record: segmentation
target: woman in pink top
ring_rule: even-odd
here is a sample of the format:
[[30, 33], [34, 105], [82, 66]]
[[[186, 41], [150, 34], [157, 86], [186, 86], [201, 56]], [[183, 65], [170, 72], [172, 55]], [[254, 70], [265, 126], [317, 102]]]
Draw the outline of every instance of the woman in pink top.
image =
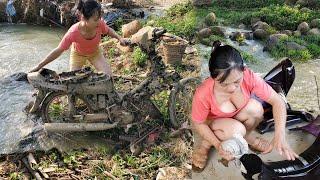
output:
[[[221, 157], [227, 160], [232, 160], [234, 157], [228, 152], [224, 151], [221, 147], [221, 142], [232, 138], [234, 134], [241, 134], [251, 147], [256, 150], [264, 153], [268, 153], [274, 148], [289, 160], [294, 160], [298, 155], [292, 151], [286, 141], [285, 136], [286, 110], [285, 104], [281, 98], [271, 87], [244, 65], [243, 59], [238, 51], [229, 45], [221, 46], [220, 42], [216, 40], [209, 62], [209, 68], [211, 77], [205, 80], [197, 89], [194, 95], [192, 106], [192, 118], [195, 130], [200, 135], [201, 139], [200, 145], [193, 150], [193, 169], [196, 171], [201, 171], [205, 168], [208, 156], [209, 149], [214, 146]], [[273, 113], [275, 121], [275, 134], [271, 144], [265, 139], [254, 137], [251, 133], [263, 118], [263, 108], [260, 102], [251, 97], [254, 95], [273, 106]]]
[[81, 21], [75, 24], [70, 28], [61, 41], [58, 47], [53, 50], [47, 57], [34, 68], [31, 72], [34, 72], [39, 70], [43, 67], [57, 58], [66, 50], [72, 45], [70, 56], [70, 70], [74, 70], [81, 69], [86, 63], [88, 61], [95, 67], [97, 71], [101, 71], [107, 74], [111, 75], [111, 69], [101, 51], [99, 45], [101, 39], [101, 35], [105, 34], [110, 36], [119, 40], [121, 45], [125, 45], [126, 40], [122, 38], [112, 29], [107, 26], [101, 19], [101, 5], [94, 0], [80, 0], [77, 6], [77, 10], [79, 13]]

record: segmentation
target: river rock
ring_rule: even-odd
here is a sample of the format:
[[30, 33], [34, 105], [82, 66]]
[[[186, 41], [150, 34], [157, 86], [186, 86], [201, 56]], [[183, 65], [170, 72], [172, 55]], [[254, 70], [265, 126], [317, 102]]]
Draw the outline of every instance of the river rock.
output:
[[197, 34], [199, 38], [205, 38], [209, 37], [212, 33], [212, 30], [209, 28], [203, 28], [205, 29], [201, 29]]
[[216, 21], [216, 17], [215, 13], [212, 12], [210, 13], [205, 17], [204, 21], [207, 26], [211, 26], [214, 25], [215, 21]]
[[285, 30], [281, 31], [281, 34], [287, 34], [289, 36], [293, 35], [293, 32], [290, 30]]
[[256, 39], [263, 40], [261, 39], [266, 39], [269, 35], [270, 34], [265, 31], [266, 30], [260, 29], [256, 29], [253, 33], [253, 37]]
[[286, 49], [291, 50], [302, 50], [306, 49], [306, 47], [298, 44], [295, 42], [287, 42], [285, 43]]
[[136, 33], [142, 28], [142, 26], [140, 22], [141, 21], [135, 20], [131, 22], [122, 26], [122, 29], [123, 37], [127, 38]]
[[261, 19], [256, 17], [253, 17], [251, 20], [251, 26], [252, 26], [258, 22], [262, 20]]
[[193, 5], [198, 7], [201, 6], [211, 5], [212, 4], [212, 0], [192, 0], [192, 3]]
[[320, 32], [318, 28], [313, 28], [307, 32], [307, 35], [320, 35]]
[[301, 32], [297, 30], [298, 31], [294, 31], [293, 34], [295, 37], [300, 37], [301, 36]]
[[297, 1], [298, 0], [285, 0], [285, 4], [290, 5], [295, 5]]
[[252, 27], [252, 28], [255, 32], [256, 29], [261, 29], [266, 31], [268, 31], [266, 30], [270, 28], [270, 24], [269, 26], [266, 22], [259, 21], [255, 23]]
[[212, 34], [221, 36], [225, 36], [225, 31], [226, 31], [223, 27], [219, 26], [211, 26], [210, 28], [212, 32]]
[[297, 29], [297, 30], [301, 32], [301, 34], [305, 35], [309, 30], [310, 29], [308, 23], [307, 22], [303, 22], [301, 23], [300, 23]]
[[300, 9], [300, 12], [303, 13], [308, 13], [312, 11], [308, 8], [306, 7], [305, 7], [304, 7]]
[[288, 38], [288, 35], [284, 34], [273, 34], [271, 35], [270, 35], [268, 39], [265, 48], [264, 46], [264, 50], [268, 51], [272, 49], [274, 47], [279, 43], [280, 39], [284, 38]]
[[244, 37], [248, 40], [253, 40], [253, 33], [251, 32], [243, 32]]
[[320, 28], [320, 19], [313, 19], [310, 23], [310, 28]]
[[237, 27], [241, 29], [246, 29], [246, 25], [242, 23]]
[[242, 34], [241, 32], [233, 32], [229, 37], [232, 41], [236, 41], [237, 38], [243, 35]]

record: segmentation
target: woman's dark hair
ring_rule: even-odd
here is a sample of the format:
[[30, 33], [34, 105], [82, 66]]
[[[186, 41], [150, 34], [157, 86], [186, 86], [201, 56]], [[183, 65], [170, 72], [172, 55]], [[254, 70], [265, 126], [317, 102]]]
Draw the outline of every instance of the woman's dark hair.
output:
[[101, 5], [97, 2], [94, 0], [79, 0], [78, 5], [77, 3], [76, 9], [83, 15], [85, 19], [88, 19], [97, 13], [100, 18], [101, 14]]
[[240, 71], [244, 71], [245, 66], [242, 58], [239, 51], [234, 48], [233, 47], [228, 45], [224, 45], [222, 46], [220, 41], [214, 41], [213, 46], [213, 50], [212, 50], [209, 62], [209, 68], [210, 74], [212, 78], [216, 78], [220, 73], [223, 73], [221, 77], [221, 78], [218, 79], [220, 83], [224, 82], [229, 75], [232, 70], [236, 69]]

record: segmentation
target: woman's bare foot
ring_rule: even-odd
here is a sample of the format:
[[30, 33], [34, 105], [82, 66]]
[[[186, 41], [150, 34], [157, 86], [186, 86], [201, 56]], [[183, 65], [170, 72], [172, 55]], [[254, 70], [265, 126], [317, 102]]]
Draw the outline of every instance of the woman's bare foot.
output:
[[245, 138], [248, 143], [250, 149], [254, 151], [263, 152], [267, 150], [268, 148], [269, 150], [270, 145], [269, 141], [261, 137], [254, 137], [253, 135], [249, 134], [250, 135], [246, 135]]
[[208, 158], [208, 154], [211, 147], [211, 144], [207, 141], [203, 140], [200, 146], [194, 148], [192, 160], [192, 170], [196, 172], [202, 172], [206, 166]]

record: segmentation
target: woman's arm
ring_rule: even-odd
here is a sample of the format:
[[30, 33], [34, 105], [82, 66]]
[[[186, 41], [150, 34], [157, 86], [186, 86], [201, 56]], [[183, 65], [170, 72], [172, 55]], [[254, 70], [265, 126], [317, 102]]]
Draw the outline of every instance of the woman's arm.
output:
[[46, 58], [38, 64], [35, 68], [30, 71], [31, 72], [35, 72], [39, 70], [43, 67], [56, 59], [62, 54], [64, 50], [58, 47], [56, 48], [48, 54]]
[[119, 40], [122, 38], [122, 37], [115, 32], [112, 28], [109, 28], [107, 35], [108, 35], [113, 38], [115, 38]]
[[273, 90], [272, 90], [270, 98], [266, 102], [273, 106], [272, 107], [273, 114], [275, 125], [275, 133], [272, 146], [267, 150], [266, 149], [265, 153], [270, 152], [273, 148], [274, 147], [279, 153], [279, 154], [284, 156], [289, 160], [293, 160], [299, 156], [289, 147], [289, 146], [286, 141], [285, 136], [286, 113], [286, 108], [284, 100]]
[[107, 35], [111, 36], [110, 37], [118, 39], [120, 41], [120, 45], [124, 46], [128, 44], [127, 43], [126, 39], [123, 38], [119, 35], [111, 28], [109, 28]]
[[221, 142], [220, 141], [215, 135], [208, 125], [205, 123], [193, 123], [194, 125], [194, 127], [197, 132], [201, 137], [209, 142], [217, 149], [218, 149], [218, 146], [219, 148]]
[[280, 137], [284, 136], [285, 134], [286, 115], [286, 106], [284, 100], [280, 97], [279, 93], [278, 95], [275, 91], [272, 91], [271, 95], [267, 102], [268, 103], [272, 106], [272, 110], [275, 123], [275, 136]]

